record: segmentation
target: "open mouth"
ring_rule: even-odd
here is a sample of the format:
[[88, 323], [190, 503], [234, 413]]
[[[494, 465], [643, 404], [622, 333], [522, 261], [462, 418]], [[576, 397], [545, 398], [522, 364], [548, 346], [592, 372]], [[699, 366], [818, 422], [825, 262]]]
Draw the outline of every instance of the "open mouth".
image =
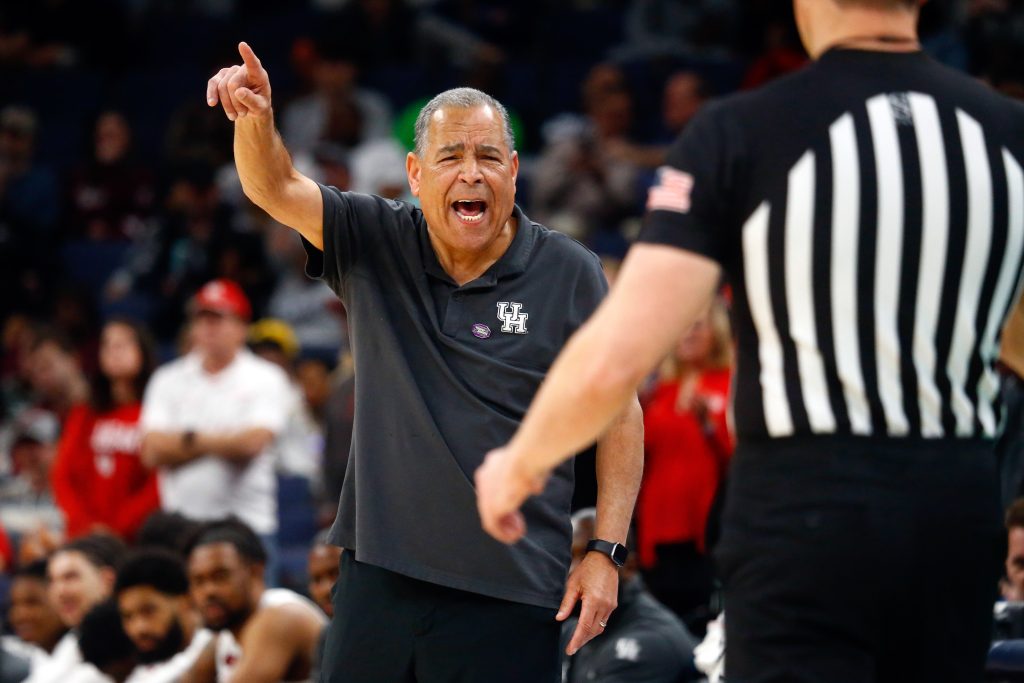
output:
[[462, 222], [470, 224], [479, 223], [483, 218], [487, 208], [486, 202], [482, 200], [458, 200], [452, 203], [453, 210]]

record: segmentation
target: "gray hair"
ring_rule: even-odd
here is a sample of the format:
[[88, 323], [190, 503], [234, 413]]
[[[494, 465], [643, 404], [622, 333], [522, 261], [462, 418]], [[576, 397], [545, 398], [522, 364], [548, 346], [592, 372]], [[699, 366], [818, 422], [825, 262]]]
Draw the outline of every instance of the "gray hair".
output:
[[427, 145], [427, 138], [430, 121], [437, 111], [446, 108], [466, 109], [484, 106], [490, 107], [499, 113], [503, 124], [505, 141], [511, 154], [514, 149], [514, 137], [508, 112], [504, 106], [493, 97], [477, 89], [466, 87], [461, 87], [445, 91], [432, 98], [421, 110], [415, 122], [415, 153], [421, 157]]

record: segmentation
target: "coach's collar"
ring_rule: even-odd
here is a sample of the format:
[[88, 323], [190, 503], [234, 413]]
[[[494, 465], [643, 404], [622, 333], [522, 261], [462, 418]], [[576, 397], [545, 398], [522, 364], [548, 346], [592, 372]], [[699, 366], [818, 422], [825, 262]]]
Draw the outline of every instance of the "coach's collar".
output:
[[[526, 269], [535, 244], [538, 228], [525, 214], [519, 206], [515, 204], [512, 215], [516, 222], [516, 234], [503, 255], [483, 274], [475, 280], [462, 287], [466, 288], [493, 286], [501, 279], [522, 274]], [[427, 274], [446, 282], [455, 283], [441, 265], [431, 244], [428, 232], [425, 226], [420, 235], [421, 246], [425, 260], [424, 266]]]

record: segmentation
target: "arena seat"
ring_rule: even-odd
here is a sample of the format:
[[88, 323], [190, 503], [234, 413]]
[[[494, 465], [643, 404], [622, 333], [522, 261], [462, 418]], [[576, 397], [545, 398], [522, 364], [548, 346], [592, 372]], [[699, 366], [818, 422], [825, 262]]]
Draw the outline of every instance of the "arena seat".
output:
[[1004, 681], [1008, 683], [1024, 681], [1024, 639], [997, 641], [993, 644], [989, 652], [986, 663], [986, 680]]
[[309, 481], [303, 477], [290, 475], [278, 475], [278, 581], [280, 585], [305, 593], [306, 588], [307, 574], [307, 557], [310, 545], [318, 530], [316, 523], [316, 509], [310, 489]]
[[278, 475], [278, 517], [279, 521], [278, 542], [282, 549], [295, 546], [307, 548], [318, 530], [316, 523], [316, 510], [308, 480], [301, 476]]

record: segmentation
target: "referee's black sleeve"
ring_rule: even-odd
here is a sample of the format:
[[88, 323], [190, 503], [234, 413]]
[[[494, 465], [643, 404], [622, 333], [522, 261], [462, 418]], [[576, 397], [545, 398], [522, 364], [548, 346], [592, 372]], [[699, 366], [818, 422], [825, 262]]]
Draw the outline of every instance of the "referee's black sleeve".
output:
[[657, 182], [648, 192], [647, 213], [639, 241], [674, 246], [703, 255], [721, 263], [725, 262], [730, 210], [725, 198], [729, 196], [737, 166], [738, 131], [728, 132], [719, 108], [712, 103], [698, 113], [670, 149], [666, 164], [658, 169]]

